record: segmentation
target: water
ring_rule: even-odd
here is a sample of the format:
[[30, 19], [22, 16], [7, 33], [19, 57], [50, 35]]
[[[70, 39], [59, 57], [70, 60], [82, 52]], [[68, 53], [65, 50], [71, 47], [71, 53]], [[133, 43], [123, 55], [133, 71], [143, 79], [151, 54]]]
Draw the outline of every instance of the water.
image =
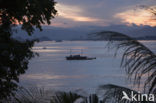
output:
[[[26, 73], [20, 77], [20, 84], [26, 87], [31, 86], [36, 86], [43, 87], [49, 89], [68, 91], [71, 91], [81, 89], [88, 92], [92, 92], [96, 90], [99, 85], [106, 84], [114, 84], [122, 86], [131, 87], [132, 86], [130, 82], [128, 82], [124, 69], [120, 68], [120, 65], [122, 53], [121, 50], [115, 58], [114, 57], [114, 53], [115, 49], [108, 50], [106, 47], [106, 42], [104, 41], [71, 41], [55, 42], [47, 41], [45, 42], [41, 42], [34, 45], [33, 51], [38, 52], [40, 56], [34, 58], [30, 61], [29, 68]], [[85, 55], [89, 57], [95, 57], [98, 59], [92, 60], [67, 61], [65, 58], [66, 56], [70, 55], [70, 49], [72, 49], [72, 54], [81, 54], [81, 48], [83, 51], [83, 55]], [[146, 45], [152, 50], [156, 53], [156, 41], [141, 41], [142, 43]], [[44, 50], [43, 47], [47, 47]]]

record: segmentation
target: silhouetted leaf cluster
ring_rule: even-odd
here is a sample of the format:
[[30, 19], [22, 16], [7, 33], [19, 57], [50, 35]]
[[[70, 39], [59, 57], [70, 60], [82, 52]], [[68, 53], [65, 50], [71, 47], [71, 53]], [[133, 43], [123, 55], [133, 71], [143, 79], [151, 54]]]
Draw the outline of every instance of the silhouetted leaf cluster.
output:
[[30, 59], [35, 56], [35, 52], [34, 54], [31, 50], [32, 45], [33, 47], [34, 41], [30, 41], [20, 42], [11, 38], [6, 38], [8, 39], [2, 38], [4, 39], [0, 38], [0, 100], [5, 97], [9, 96], [14, 93], [11, 91], [16, 90], [17, 86], [17, 84], [19, 81], [19, 76], [20, 74], [24, 74], [26, 72], [24, 71], [28, 69], [28, 64]]
[[[117, 49], [124, 50], [124, 52], [122, 58], [121, 66], [125, 69], [128, 75], [128, 77], [134, 80], [134, 84], [140, 85], [140, 83], [141, 81], [143, 85], [144, 83], [144, 89], [150, 93], [156, 93], [156, 55], [147, 47], [136, 40], [126, 35], [120, 33], [109, 31], [105, 31], [101, 32], [95, 33], [97, 37], [102, 38], [109, 38], [109, 43], [107, 43]], [[120, 40], [116, 40], [116, 38], [120, 38]], [[118, 51], [114, 52], [117, 53], [117, 52]]]
[[13, 34], [13, 27], [17, 26], [22, 28], [24, 30], [30, 35], [33, 33], [35, 27], [41, 30], [42, 30], [41, 26], [43, 25], [41, 24], [50, 24], [50, 20], [55, 16], [57, 12], [55, 9], [55, 4], [54, 0], [0, 0], [0, 100], [4, 99], [10, 96], [10, 95], [14, 95], [14, 91], [15, 91], [18, 85], [19, 80], [19, 76], [20, 74], [24, 74], [25, 72], [28, 68], [28, 64], [30, 59], [36, 55], [31, 50], [31, 49], [34, 43], [34, 41], [29, 41], [27, 40], [22, 42], [15, 40], [11, 37]]
[[29, 33], [29, 36], [33, 31], [34, 30], [33, 26], [40, 29], [41, 31], [41, 24], [50, 24], [50, 20], [55, 16], [57, 12], [54, 7], [56, 3], [55, 4], [54, 0], [0, 0], [0, 24], [6, 24], [7, 21], [10, 24], [21, 24], [21, 28]]
[[123, 91], [128, 95], [126, 96], [131, 97], [131, 92], [133, 91], [134, 94], [136, 94], [136, 98], [138, 98], [137, 96], [142, 94], [140, 93], [138, 93], [138, 92], [125, 87], [120, 86], [111, 84], [106, 84], [108, 85], [101, 85], [98, 90], [98, 95], [99, 93], [102, 97], [103, 101], [103, 103], [155, 103], [152, 101], [153, 102], [149, 101], [144, 101], [146, 100], [140, 101], [133, 101], [121, 98], [125, 95], [123, 95]]
[[82, 96], [79, 95], [75, 93], [69, 92], [70, 93], [64, 92], [58, 92], [54, 95], [56, 96], [53, 96], [52, 100], [51, 98], [51, 103], [73, 103], [78, 99], [82, 97]]

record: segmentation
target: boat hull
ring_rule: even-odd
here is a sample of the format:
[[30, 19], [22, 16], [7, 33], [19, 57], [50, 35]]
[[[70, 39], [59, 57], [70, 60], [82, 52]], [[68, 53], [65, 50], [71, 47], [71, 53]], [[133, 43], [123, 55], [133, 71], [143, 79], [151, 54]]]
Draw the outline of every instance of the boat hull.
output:
[[92, 60], [97, 58], [93, 58], [81, 57], [66, 57], [66, 60]]

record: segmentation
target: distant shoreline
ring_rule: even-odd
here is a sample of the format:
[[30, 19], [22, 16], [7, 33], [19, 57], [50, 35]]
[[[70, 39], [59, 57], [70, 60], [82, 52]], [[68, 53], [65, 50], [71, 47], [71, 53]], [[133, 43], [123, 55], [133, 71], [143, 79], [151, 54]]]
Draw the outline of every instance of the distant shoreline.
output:
[[[109, 41], [107, 40], [63, 40], [60, 42], [68, 41]], [[137, 39], [135, 40], [142, 41], [156, 41], [156, 40], [145, 40], [141, 39]], [[47, 40], [48, 41], [56, 42], [58, 41], [53, 40]], [[46, 42], [46, 40], [45, 41], [38, 41], [41, 42]], [[121, 40], [115, 40], [118, 41], [123, 41]], [[58, 42], [58, 43], [59, 43], [59, 42]]]

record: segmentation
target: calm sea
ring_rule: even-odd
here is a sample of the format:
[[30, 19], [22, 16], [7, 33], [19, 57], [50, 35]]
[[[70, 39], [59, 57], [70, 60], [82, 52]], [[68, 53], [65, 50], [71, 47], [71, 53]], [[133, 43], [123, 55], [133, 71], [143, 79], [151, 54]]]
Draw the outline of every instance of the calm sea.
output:
[[[48, 41], [44, 42], [36, 43], [32, 50], [36, 52], [41, 56], [37, 57], [36, 57], [31, 60], [30, 61], [29, 68], [25, 74], [20, 76], [20, 84], [24, 86], [25, 87], [29, 87], [33, 86], [42, 87], [49, 89], [56, 90], [70, 91], [77, 90], [81, 89], [88, 92], [89, 91], [95, 91], [98, 87], [99, 85], [108, 84], [115, 84], [117, 85], [129, 87], [134, 89], [132, 85], [127, 79], [127, 77], [123, 68], [120, 68], [121, 59], [122, 55], [122, 51], [119, 51], [117, 56], [115, 57], [114, 58], [114, 53], [116, 49], [111, 48], [109, 51], [106, 45], [107, 42], [103, 41], [67, 41], [59, 42]], [[81, 54], [90, 57], [94, 57], [98, 58], [94, 60], [82, 60], [68, 61], [64, 58], [69, 55], [70, 55], [70, 48], [72, 50], [71, 54]], [[140, 41], [144, 44], [149, 47], [152, 51], [156, 53], [156, 41]]]

